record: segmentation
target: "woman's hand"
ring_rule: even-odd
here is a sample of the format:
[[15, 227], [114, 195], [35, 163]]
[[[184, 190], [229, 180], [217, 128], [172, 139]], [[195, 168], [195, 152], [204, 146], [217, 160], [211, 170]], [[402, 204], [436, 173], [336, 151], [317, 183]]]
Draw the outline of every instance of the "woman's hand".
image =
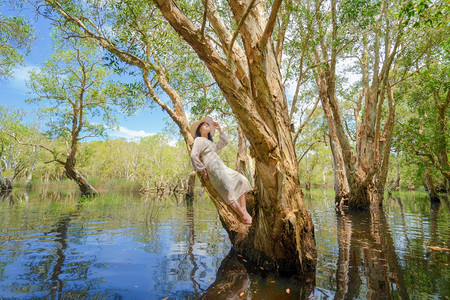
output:
[[218, 122], [212, 121], [212, 124], [214, 127], [216, 129], [220, 132], [222, 132], [221, 128]]
[[207, 169], [203, 169], [202, 171], [203, 175], [203, 178], [206, 180], [208, 178], [208, 174]]

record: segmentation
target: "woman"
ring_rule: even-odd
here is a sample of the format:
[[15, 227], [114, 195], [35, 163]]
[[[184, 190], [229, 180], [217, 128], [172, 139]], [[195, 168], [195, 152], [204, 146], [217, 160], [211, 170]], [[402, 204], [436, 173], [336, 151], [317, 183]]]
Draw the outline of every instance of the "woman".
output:
[[[216, 152], [228, 144], [227, 138], [220, 126], [217, 122], [213, 121], [211, 117], [207, 116], [201, 120], [194, 123], [191, 127], [191, 132], [195, 138], [191, 154], [191, 160], [194, 168], [197, 172], [201, 172], [205, 179], [209, 178], [211, 183], [224, 201], [233, 208], [240, 217], [244, 224], [252, 224], [252, 219], [246, 209], [246, 193], [252, 189], [248, 180], [241, 174], [227, 167]], [[219, 137], [220, 139], [218, 143], [214, 143], [213, 139], [216, 128], [220, 133]], [[239, 198], [240, 205], [236, 202]]]

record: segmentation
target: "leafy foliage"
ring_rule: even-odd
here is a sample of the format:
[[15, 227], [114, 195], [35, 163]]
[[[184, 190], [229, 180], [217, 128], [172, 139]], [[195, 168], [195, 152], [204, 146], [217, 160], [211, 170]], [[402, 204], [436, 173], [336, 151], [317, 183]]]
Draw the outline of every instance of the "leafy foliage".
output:
[[[35, 37], [33, 27], [27, 19], [19, 16], [6, 16], [0, 13], [0, 79], [4, 79], [13, 76], [14, 67], [24, 62], [24, 57], [30, 50], [31, 44]], [[0, 8], [6, 7], [12, 9], [20, 5], [8, 2], [4, 0], [0, 0]]]

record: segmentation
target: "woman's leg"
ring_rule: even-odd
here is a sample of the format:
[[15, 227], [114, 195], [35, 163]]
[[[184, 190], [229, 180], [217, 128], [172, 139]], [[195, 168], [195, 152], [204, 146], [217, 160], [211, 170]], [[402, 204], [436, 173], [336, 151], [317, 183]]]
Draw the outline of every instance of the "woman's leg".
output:
[[235, 212], [240, 216], [244, 224], [251, 224], [252, 222], [252, 218], [249, 214], [246, 209], [246, 198], [245, 200], [246, 195], [245, 194], [241, 196], [239, 200], [240, 200], [241, 205], [239, 205], [238, 201], [235, 201], [230, 204], [230, 205]]
[[246, 194], [248, 193], [244, 193], [244, 194], [240, 196], [239, 200], [240, 200], [241, 207], [246, 211], [247, 211], [246, 206]]
[[248, 212], [246, 208], [246, 197], [247, 193], [244, 193], [244, 194], [240, 196], [240, 201], [242, 210], [244, 211], [244, 223], [252, 224], [252, 218]]

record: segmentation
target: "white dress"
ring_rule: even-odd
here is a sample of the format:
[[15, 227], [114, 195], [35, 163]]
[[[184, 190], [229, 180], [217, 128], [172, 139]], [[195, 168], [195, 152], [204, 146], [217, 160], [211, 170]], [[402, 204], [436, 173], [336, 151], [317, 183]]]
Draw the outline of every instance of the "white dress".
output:
[[226, 166], [222, 160], [217, 154], [217, 151], [221, 149], [228, 144], [227, 136], [222, 132], [219, 136], [220, 140], [217, 144], [204, 137], [196, 137], [193, 146], [191, 153], [191, 159], [193, 166], [196, 171], [200, 171], [206, 168], [209, 180], [225, 202], [230, 204], [238, 199], [241, 195], [253, 189], [246, 177], [234, 170]]

